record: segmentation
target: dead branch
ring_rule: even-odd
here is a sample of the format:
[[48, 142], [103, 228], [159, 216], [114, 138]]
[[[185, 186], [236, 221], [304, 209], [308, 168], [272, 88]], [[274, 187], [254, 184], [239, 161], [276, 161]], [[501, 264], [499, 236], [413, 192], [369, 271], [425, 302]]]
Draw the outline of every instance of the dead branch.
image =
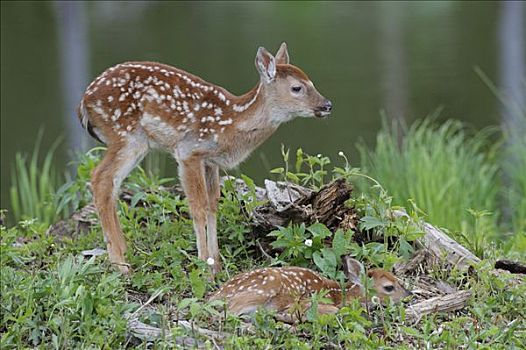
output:
[[526, 264], [514, 261], [508, 260], [497, 260], [495, 264], [495, 268], [498, 269], [505, 270], [515, 274], [526, 274]]
[[[443, 231], [428, 223], [424, 222], [422, 225], [425, 235], [421, 238], [417, 240], [417, 244], [420, 246], [434, 258], [440, 260], [444, 259], [450, 265], [458, 269], [463, 271], [476, 264], [480, 263], [480, 259], [473, 254], [468, 250], [457, 242], [445, 234]], [[407, 217], [410, 221], [411, 219], [404, 210], [395, 210], [392, 214], [396, 217]]]
[[418, 323], [422, 317], [430, 313], [449, 312], [461, 309], [465, 307], [471, 295], [471, 291], [460, 291], [442, 296], [432, 298], [410, 306], [406, 308], [406, 320]]
[[185, 347], [195, 348], [200, 349], [206, 349], [205, 344], [191, 337], [185, 336], [174, 337], [169, 333], [166, 332], [162, 329], [148, 325], [140, 321], [136, 318], [132, 318], [128, 320], [128, 328], [131, 334], [136, 337], [142, 340], [147, 341], [154, 341], [164, 336], [168, 341], [174, 341], [178, 345]]

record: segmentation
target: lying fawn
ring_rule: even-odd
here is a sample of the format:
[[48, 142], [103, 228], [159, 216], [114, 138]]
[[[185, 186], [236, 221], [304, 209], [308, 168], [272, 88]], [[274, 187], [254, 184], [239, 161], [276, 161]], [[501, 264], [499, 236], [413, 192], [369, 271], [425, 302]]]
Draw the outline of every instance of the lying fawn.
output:
[[[347, 277], [349, 281], [343, 290], [338, 282], [328, 279], [309, 269], [298, 267], [264, 268], [237, 275], [225, 283], [220, 289], [210, 296], [210, 300], [226, 299], [228, 310], [232, 313], [238, 315], [254, 312], [257, 308], [262, 307], [286, 314], [294, 314], [297, 310], [301, 314], [309, 307], [311, 294], [324, 290], [328, 293], [324, 296], [332, 301], [331, 303], [318, 305], [318, 311], [323, 314], [336, 313], [344, 303], [344, 296], [346, 304], [353, 299], [365, 300], [364, 290], [360, 280], [360, 274], [363, 268], [362, 264], [354, 259], [347, 257], [345, 261]], [[389, 298], [397, 302], [411, 293], [402, 286], [394, 275], [382, 269], [372, 269], [367, 272], [367, 276], [373, 279], [373, 286], [376, 292], [376, 296], [381, 300]]]
[[106, 155], [91, 175], [95, 206], [98, 212], [107, 245], [110, 261], [124, 273], [129, 272], [124, 256], [126, 245], [116, 212], [116, 196], [123, 180], [152, 148], [161, 148], [170, 153], [178, 162], [179, 176], [189, 203], [196, 236], [198, 256], [212, 265], [212, 274], [220, 270], [220, 263], [216, 229], [217, 204], [220, 196], [219, 169], [235, 167], [274, 132], [280, 124], [296, 117], [323, 117], [330, 115], [332, 104], [318, 92], [305, 73], [295, 66], [290, 64], [286, 44], [282, 43], [275, 57], [262, 47], [257, 50], [255, 64], [260, 76], [260, 81], [252, 90], [240, 96], [235, 96], [223, 88], [184, 71], [164, 64], [148, 62], [131, 62], [120, 64], [105, 71], [89, 85], [79, 105], [78, 114], [82, 124], [92, 136], [107, 145]]

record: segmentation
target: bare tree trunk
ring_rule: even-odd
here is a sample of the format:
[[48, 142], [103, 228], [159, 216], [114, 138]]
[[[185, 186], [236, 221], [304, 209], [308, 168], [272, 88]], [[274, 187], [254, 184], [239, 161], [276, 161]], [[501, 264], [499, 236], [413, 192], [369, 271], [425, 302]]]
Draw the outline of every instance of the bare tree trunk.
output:
[[[526, 7], [522, 1], [500, 1], [499, 28], [498, 38], [499, 42], [499, 66], [500, 84], [504, 98], [501, 112], [503, 129], [507, 134], [507, 142], [506, 146], [509, 150], [513, 150], [514, 146], [519, 143], [526, 132], [525, 118], [526, 110], [526, 62], [524, 42], [525, 38], [525, 31], [524, 20]], [[521, 161], [513, 151], [508, 151], [504, 161], [504, 167], [503, 180], [506, 186], [514, 191], [514, 181], [510, 167], [512, 168]], [[509, 222], [512, 218], [511, 208], [513, 201], [504, 209], [504, 221]]]
[[[396, 2], [393, 3], [387, 2], [381, 4], [380, 31], [380, 54], [382, 73], [382, 87], [384, 91], [384, 104], [387, 115], [395, 121], [398, 127], [404, 125], [408, 112], [408, 95], [407, 64], [404, 33], [403, 32], [402, 19], [404, 12], [404, 5]], [[398, 129], [399, 143], [403, 135]]]
[[81, 1], [56, 1], [54, 4], [57, 21], [57, 32], [59, 41], [61, 76], [61, 82], [64, 99], [64, 109], [63, 114], [65, 118], [66, 134], [69, 150], [74, 152], [84, 150], [89, 146], [89, 141], [76, 116], [76, 107], [86, 86], [88, 78], [88, 51], [89, 53], [88, 41], [86, 7], [85, 2]]
[[509, 123], [512, 128], [520, 127], [522, 130], [518, 132], [526, 132], [526, 126], [521, 123], [519, 110], [526, 108], [526, 91], [524, 79], [526, 78], [526, 70], [525, 66], [526, 62], [524, 42], [525, 38], [525, 31], [524, 20], [526, 8], [522, 1], [504, 1], [500, 3], [501, 9], [499, 19], [499, 36], [500, 52], [499, 62], [501, 86], [505, 95], [512, 101], [511, 105], [504, 105], [503, 115], [505, 123]]

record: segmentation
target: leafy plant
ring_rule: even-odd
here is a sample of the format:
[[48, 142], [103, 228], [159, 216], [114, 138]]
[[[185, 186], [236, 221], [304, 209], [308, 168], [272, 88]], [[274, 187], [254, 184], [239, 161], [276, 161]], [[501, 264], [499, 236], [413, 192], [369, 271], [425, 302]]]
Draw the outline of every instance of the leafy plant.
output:
[[321, 188], [325, 183], [325, 179], [328, 172], [326, 168], [330, 163], [330, 159], [327, 157], [320, 154], [314, 156], [304, 153], [300, 147], [296, 152], [295, 168], [294, 172], [290, 170], [289, 157], [290, 153], [289, 149], [285, 150], [284, 144], [281, 148], [282, 156], [285, 164], [284, 167], [273, 168], [270, 173], [279, 174], [282, 181], [289, 181], [296, 184], [299, 184], [317, 189]]

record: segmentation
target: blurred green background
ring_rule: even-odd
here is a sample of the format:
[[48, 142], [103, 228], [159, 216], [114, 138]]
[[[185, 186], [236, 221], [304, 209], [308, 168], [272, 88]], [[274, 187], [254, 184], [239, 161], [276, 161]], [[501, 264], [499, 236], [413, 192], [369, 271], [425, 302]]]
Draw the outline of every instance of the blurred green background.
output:
[[95, 144], [80, 127], [74, 109], [86, 85], [106, 68], [126, 60], [150, 60], [164, 62], [189, 71], [238, 94], [248, 91], [259, 79], [253, 64], [258, 45], [275, 52], [282, 41], [287, 41], [292, 62], [306, 71], [322, 94], [332, 100], [334, 107], [332, 118], [323, 121], [299, 119], [283, 126], [240, 167], [241, 171], [259, 180], [269, 168], [281, 163], [280, 147], [282, 143], [292, 148], [302, 147], [306, 152], [333, 155], [342, 150], [351, 155], [351, 163], [357, 163], [358, 152], [354, 144], [360, 139], [371, 145], [381, 125], [380, 111], [384, 110], [388, 116], [410, 123], [442, 108], [439, 119], [457, 118], [476, 128], [498, 124], [502, 119], [499, 102], [475, 72], [473, 67], [478, 66], [494, 81], [499, 82], [499, 49], [499, 24], [504, 20], [499, 2], [294, 2], [47, 2], [1, 2], [1, 208], [9, 207], [9, 176], [16, 151], [32, 151], [39, 128], [44, 128], [42, 149], [46, 151], [59, 136], [64, 137], [55, 159], [59, 166], [65, 166], [75, 149], [84, 149]]

